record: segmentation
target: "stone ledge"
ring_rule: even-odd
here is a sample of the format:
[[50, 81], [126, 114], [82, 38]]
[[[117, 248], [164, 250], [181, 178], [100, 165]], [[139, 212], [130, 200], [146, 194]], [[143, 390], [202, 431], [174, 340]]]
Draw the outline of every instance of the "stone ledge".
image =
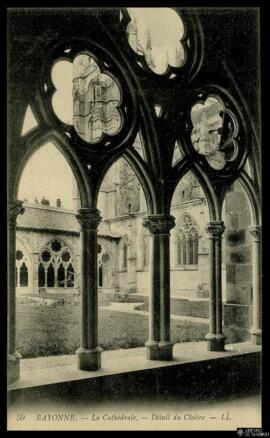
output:
[[[31, 370], [21, 372], [21, 379], [8, 386], [8, 396], [9, 402], [19, 401], [27, 404], [37, 400], [76, 400], [87, 399], [92, 400], [108, 398], [118, 399], [132, 397], [156, 396], [157, 394], [172, 393], [217, 394], [221, 394], [225, 391], [234, 392], [245, 389], [249, 387], [258, 389], [260, 385], [260, 346], [245, 343], [226, 345], [226, 352], [207, 352], [205, 342], [193, 342], [174, 345], [174, 359], [170, 361], [150, 361], [146, 359], [146, 348], [105, 352], [102, 355], [102, 368], [97, 371], [82, 371], [77, 369], [76, 356], [65, 356], [64, 365], [59, 356], [59, 365], [48, 366], [41, 369], [33, 366]], [[42, 362], [42, 358], [30, 359], [33, 365], [36, 361]], [[27, 359], [22, 361], [22, 370]], [[48, 362], [50, 358], [44, 358], [44, 362]]]

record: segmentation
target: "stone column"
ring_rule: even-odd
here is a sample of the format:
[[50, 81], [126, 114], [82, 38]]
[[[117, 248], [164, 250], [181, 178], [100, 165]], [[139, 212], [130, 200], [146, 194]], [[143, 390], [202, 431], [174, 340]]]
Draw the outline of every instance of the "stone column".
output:
[[207, 342], [207, 349], [210, 351], [224, 351], [225, 347], [225, 336], [222, 329], [222, 270], [221, 247], [221, 243], [222, 235], [225, 229], [223, 221], [212, 221], [207, 224], [206, 230], [209, 235], [209, 332], [206, 336]]
[[261, 226], [258, 225], [249, 227], [249, 231], [252, 237], [252, 273], [253, 295], [253, 326], [250, 331], [251, 335], [251, 342], [257, 345], [261, 345]]
[[98, 287], [97, 256], [97, 229], [101, 219], [100, 212], [95, 208], [80, 208], [76, 217], [80, 225], [81, 253], [81, 269], [80, 282], [81, 304], [81, 327], [80, 348], [75, 352], [78, 356], [78, 368], [82, 370], [98, 370], [101, 366], [101, 354], [102, 350], [98, 345], [98, 301], [97, 297]]
[[146, 343], [147, 351], [147, 358], [153, 360], [171, 360], [173, 355], [173, 344], [170, 338], [170, 241], [169, 243], [170, 230], [175, 226], [174, 217], [169, 215], [158, 214], [150, 215], [144, 219], [143, 224], [150, 231], [152, 238], [152, 244], [149, 268], [151, 277], [151, 281], [149, 317], [149, 339]]
[[24, 214], [24, 209], [22, 205], [23, 201], [15, 200], [9, 204], [8, 229], [8, 251], [9, 255], [8, 260], [8, 328], [7, 351], [7, 378], [8, 384], [13, 382], [19, 379], [20, 371], [20, 363], [21, 355], [16, 350], [16, 221], [18, 214]]

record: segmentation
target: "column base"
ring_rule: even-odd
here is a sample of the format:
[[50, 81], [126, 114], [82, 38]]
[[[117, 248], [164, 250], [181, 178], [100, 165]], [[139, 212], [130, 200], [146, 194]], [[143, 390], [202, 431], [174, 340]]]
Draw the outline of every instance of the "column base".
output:
[[169, 361], [173, 359], [173, 343], [169, 341], [162, 341], [158, 342], [152, 341], [147, 341], [145, 345], [147, 349], [147, 359], [150, 360]]
[[23, 357], [18, 353], [17, 352], [11, 355], [10, 353], [7, 358], [7, 383], [8, 385], [18, 380], [20, 376], [20, 359]]
[[101, 368], [101, 358], [102, 348], [98, 347], [94, 349], [85, 349], [80, 347], [76, 352], [76, 353], [78, 357], [78, 369], [88, 371], [95, 371]]
[[159, 360], [159, 346], [158, 342], [148, 340], [145, 344], [145, 346], [147, 350], [147, 359], [150, 360]]
[[250, 332], [251, 336], [251, 343], [254, 345], [262, 345], [262, 330], [260, 329], [255, 329], [251, 328]]
[[169, 361], [173, 359], [173, 346], [174, 344], [170, 341], [160, 341], [159, 344], [159, 350], [160, 358], [159, 360]]
[[207, 341], [207, 350], [210, 351], [225, 351], [225, 339], [226, 339], [225, 335], [221, 334], [214, 334], [208, 333], [205, 338]]

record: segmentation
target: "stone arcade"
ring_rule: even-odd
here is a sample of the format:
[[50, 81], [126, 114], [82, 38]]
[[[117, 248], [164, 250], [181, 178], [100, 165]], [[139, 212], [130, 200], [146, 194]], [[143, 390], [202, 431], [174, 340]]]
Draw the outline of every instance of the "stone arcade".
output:
[[[127, 28], [131, 19], [126, 9], [116, 9], [60, 11], [50, 10], [9, 12], [8, 143], [9, 170], [8, 347], [8, 381], [13, 382], [19, 379], [19, 365], [21, 357], [16, 348], [16, 287], [21, 290], [29, 285], [38, 292], [41, 287], [80, 288], [82, 302], [81, 343], [77, 353], [79, 370], [99, 370], [102, 361], [97, 322], [98, 287], [123, 291], [125, 283], [129, 293], [147, 293], [144, 285], [149, 277], [149, 338], [146, 343], [147, 359], [169, 361], [173, 359], [173, 347], [170, 334], [170, 295], [181, 293], [190, 280], [190, 291], [209, 297], [209, 331], [206, 335], [208, 351], [224, 351], [223, 319], [242, 316], [238, 304], [252, 310], [251, 343], [261, 343], [261, 272], [260, 155], [256, 57], [256, 11], [227, 10], [224, 17], [212, 10], [211, 22], [200, 9], [174, 9], [185, 30], [180, 41], [184, 56], [177, 66], [168, 61], [164, 74], [154, 73], [154, 44], [148, 40], [144, 53], [136, 53], [129, 42]], [[21, 175], [31, 155], [46, 142], [52, 142], [60, 150], [72, 169], [78, 190], [74, 195], [77, 211], [64, 211], [59, 202], [57, 207], [27, 204], [17, 198]], [[60, 60], [81, 65], [78, 59], [83, 52], [85, 71], [74, 74], [73, 121], [64, 119], [52, 105], [52, 96], [58, 89], [51, 76], [52, 65]], [[37, 126], [22, 136], [21, 131], [28, 104], [37, 120]], [[239, 206], [245, 203], [237, 195], [240, 186], [250, 202], [250, 223], [245, 223], [245, 210], [239, 211]], [[134, 184], [125, 185], [129, 172], [125, 168], [125, 162], [131, 166], [142, 188]], [[118, 260], [110, 284], [106, 278], [106, 263]], [[239, 61], [236, 65], [232, 60], [230, 44], [234, 39]], [[119, 158], [126, 161], [119, 161], [115, 179], [107, 175]], [[222, 26], [224, 18], [231, 30], [230, 39]], [[227, 281], [224, 316], [222, 302], [226, 277]], [[251, 271], [248, 264], [252, 264], [252, 277], [247, 278], [245, 272]], [[226, 245], [221, 243], [224, 232], [227, 237]], [[42, 225], [41, 219], [46, 214], [49, 219]], [[250, 30], [241, 38], [245, 26]], [[174, 160], [175, 147], [179, 156]], [[250, 238], [246, 232], [249, 224]]]

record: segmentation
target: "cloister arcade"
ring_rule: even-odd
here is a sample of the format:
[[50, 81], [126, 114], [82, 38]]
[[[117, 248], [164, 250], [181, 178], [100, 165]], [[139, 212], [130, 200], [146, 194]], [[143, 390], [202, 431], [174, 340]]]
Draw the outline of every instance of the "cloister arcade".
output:
[[[222, 219], [222, 209], [225, 196], [237, 179], [249, 199], [251, 212], [253, 307], [253, 326], [251, 330], [251, 343], [261, 344], [261, 201], [259, 117], [254, 109], [256, 98], [249, 89], [256, 83], [252, 56], [245, 57], [246, 52], [256, 50], [249, 43], [256, 33], [254, 28], [243, 44], [239, 35], [243, 20], [240, 12], [229, 10], [226, 16], [227, 26], [231, 26], [230, 38], [222, 30], [220, 14], [214, 14], [210, 22], [201, 9], [172, 8], [182, 30], [177, 41], [177, 56], [184, 55], [179, 62], [170, 62], [170, 55], [165, 69], [162, 63], [154, 65], [148, 43], [143, 50], [134, 46], [134, 18], [126, 8], [74, 10], [68, 14], [50, 9], [34, 14], [28, 11], [10, 12], [9, 18], [8, 125], [8, 154], [9, 166], [8, 185], [9, 203], [8, 222], [9, 226], [8, 243], [8, 364], [9, 382], [19, 379], [19, 365], [21, 357], [16, 347], [16, 285], [30, 281], [27, 269], [27, 253], [16, 247], [16, 223], [18, 215], [24, 213], [23, 201], [18, 198], [18, 189], [23, 171], [30, 157], [48, 141], [56, 146], [68, 163], [75, 177], [80, 196], [80, 207], [76, 215], [80, 228], [81, 248], [79, 274], [82, 305], [80, 346], [77, 352], [79, 370], [98, 370], [101, 366], [102, 354], [98, 341], [97, 307], [98, 303], [98, 287], [106, 283], [106, 267], [113, 261], [111, 254], [102, 248], [98, 252], [97, 235], [102, 216], [97, 208], [99, 192], [106, 173], [119, 158], [124, 158], [134, 171], [142, 187], [147, 205], [147, 214], [143, 221], [141, 265], [150, 271], [149, 337], [145, 345], [148, 360], [173, 360], [173, 348], [170, 332], [170, 234], [175, 233], [176, 265], [197, 265], [200, 234], [197, 224], [186, 214], [176, 223], [171, 207], [175, 188], [190, 170], [202, 188], [207, 201], [210, 219], [206, 226], [209, 239], [209, 330], [206, 336], [208, 351], [225, 351], [225, 343], [222, 322], [222, 238], [226, 225]], [[39, 286], [63, 283], [68, 287], [74, 285], [74, 265], [71, 251], [61, 242], [52, 240], [39, 255]], [[61, 89], [61, 81], [55, 81], [52, 70], [58, 62], [65, 62], [67, 67], [66, 82], [74, 65], [76, 69], [76, 98], [65, 101]], [[79, 78], [82, 65], [93, 74], [95, 97], [100, 104], [92, 108], [87, 99], [82, 104], [79, 97], [81, 86], [89, 94], [89, 84]], [[238, 37], [239, 59], [245, 58], [246, 66], [232, 63], [228, 39]], [[36, 126], [22, 135], [23, 120], [29, 105], [37, 122]], [[119, 261], [126, 268], [128, 240], [122, 239]], [[115, 92], [108, 108], [104, 92], [113, 84]], [[132, 146], [139, 132], [142, 140], [143, 156]], [[176, 141], [181, 145], [181, 156], [173, 160]], [[252, 26], [254, 18], [251, 12], [245, 19]], [[60, 113], [68, 106], [69, 115]], [[133, 32], [129, 39], [127, 29]]]

